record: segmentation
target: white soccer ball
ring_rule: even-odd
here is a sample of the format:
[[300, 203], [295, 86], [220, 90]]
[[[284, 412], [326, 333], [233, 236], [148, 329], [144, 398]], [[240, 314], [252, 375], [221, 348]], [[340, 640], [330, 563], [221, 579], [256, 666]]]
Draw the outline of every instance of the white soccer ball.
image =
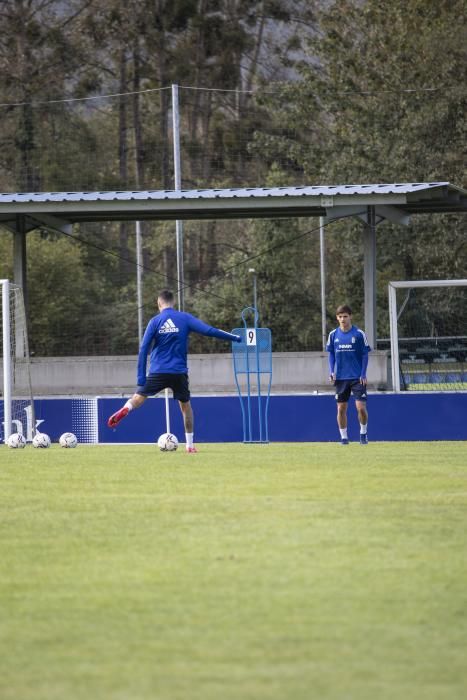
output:
[[19, 433], [13, 433], [8, 438], [6, 443], [8, 447], [13, 449], [20, 448], [24, 448], [26, 445], [26, 440], [23, 434]]
[[159, 437], [157, 442], [158, 446], [161, 451], [175, 451], [178, 446], [178, 440], [174, 434], [168, 433], [164, 433]]
[[70, 432], [65, 432], [60, 436], [59, 441], [60, 446], [64, 448], [74, 448], [78, 445], [78, 440], [74, 434]]
[[48, 448], [51, 443], [50, 437], [44, 433], [36, 432], [33, 438], [32, 443], [33, 447], [38, 448]]

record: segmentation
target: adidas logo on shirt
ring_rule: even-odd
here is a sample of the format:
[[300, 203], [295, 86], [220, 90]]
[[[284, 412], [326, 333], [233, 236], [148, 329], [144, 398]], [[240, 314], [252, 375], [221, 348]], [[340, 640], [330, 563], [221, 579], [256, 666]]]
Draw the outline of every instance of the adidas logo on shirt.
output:
[[179, 328], [175, 326], [173, 322], [169, 317], [164, 323], [159, 330], [159, 333], [162, 334], [172, 333], [179, 332]]

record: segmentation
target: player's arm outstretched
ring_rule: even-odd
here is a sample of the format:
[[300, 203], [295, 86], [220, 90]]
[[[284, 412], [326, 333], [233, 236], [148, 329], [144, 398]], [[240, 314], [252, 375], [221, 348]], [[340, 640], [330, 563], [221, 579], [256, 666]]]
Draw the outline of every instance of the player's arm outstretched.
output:
[[202, 335], [214, 337], [225, 340], [236, 342], [241, 342], [241, 336], [230, 333], [213, 327], [193, 316], [189, 315], [189, 319], [190, 331], [195, 332]]

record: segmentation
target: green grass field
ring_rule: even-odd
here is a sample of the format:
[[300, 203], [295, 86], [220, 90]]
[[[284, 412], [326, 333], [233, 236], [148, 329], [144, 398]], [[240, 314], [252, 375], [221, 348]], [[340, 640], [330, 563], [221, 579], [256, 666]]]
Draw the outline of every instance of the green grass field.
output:
[[0, 696], [2, 700], [216, 700], [463, 700], [467, 695], [467, 457], [465, 443], [373, 443], [367, 446], [334, 444], [202, 445], [198, 455], [160, 453], [154, 446], [80, 446], [74, 451], [54, 446], [48, 450], [0, 448], [1, 513]]

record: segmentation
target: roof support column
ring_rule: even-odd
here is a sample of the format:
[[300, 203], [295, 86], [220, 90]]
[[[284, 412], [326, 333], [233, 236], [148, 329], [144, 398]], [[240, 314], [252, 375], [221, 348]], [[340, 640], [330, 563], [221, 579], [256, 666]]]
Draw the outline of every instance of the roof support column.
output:
[[26, 235], [25, 216], [19, 213], [16, 217], [16, 230], [14, 231], [13, 252], [13, 281], [22, 288], [23, 292], [24, 303], [27, 315], [28, 304], [27, 283], [27, 268], [26, 245]]
[[364, 246], [364, 311], [365, 331], [371, 348], [376, 349], [376, 334], [376, 215], [374, 206], [367, 206], [367, 221], [364, 228], [363, 242]]
[[[174, 159], [174, 180], [175, 190], [181, 190], [181, 170], [180, 147], [180, 133], [179, 112], [178, 85], [172, 84], [173, 141]], [[180, 311], [184, 311], [184, 268], [183, 251], [184, 247], [183, 238], [183, 220], [176, 219], [176, 240], [177, 262], [177, 279], [178, 307]]]

